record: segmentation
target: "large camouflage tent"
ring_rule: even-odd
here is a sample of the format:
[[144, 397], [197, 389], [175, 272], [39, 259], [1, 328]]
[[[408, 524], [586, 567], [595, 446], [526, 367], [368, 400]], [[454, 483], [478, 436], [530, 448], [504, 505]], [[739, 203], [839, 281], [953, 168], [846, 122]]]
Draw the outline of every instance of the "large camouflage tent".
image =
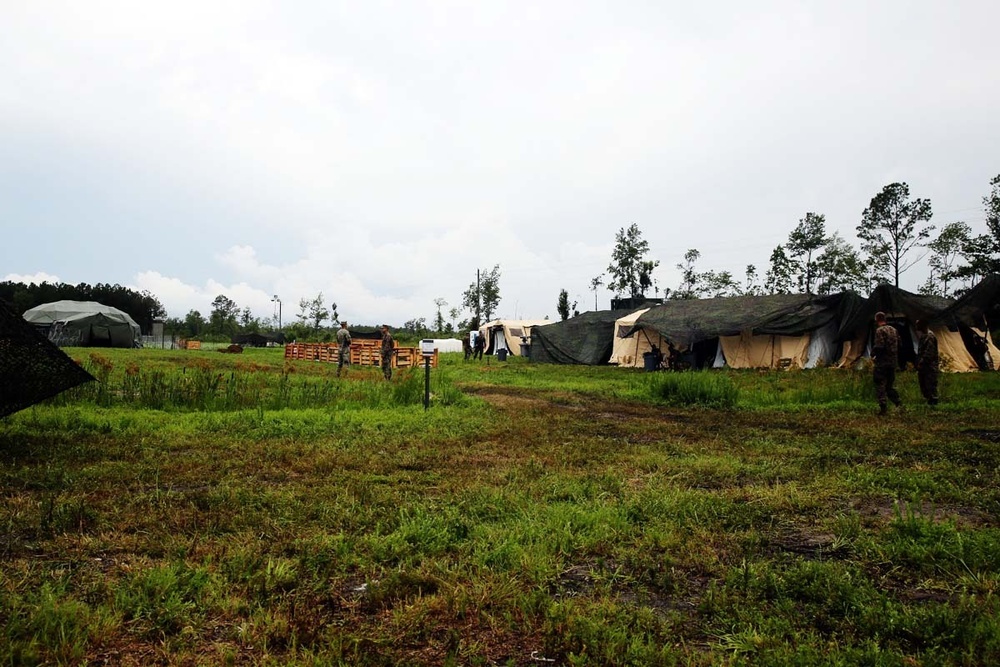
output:
[[0, 300], [0, 417], [6, 416], [94, 378], [28, 323], [7, 304]]
[[685, 356], [687, 363], [694, 367], [727, 366], [734, 368], [807, 368], [831, 363], [837, 359], [836, 337], [840, 321], [851, 316], [862, 300], [852, 293], [822, 296], [800, 294], [727, 297], [707, 299], [669, 301], [640, 315], [631, 328], [619, 333], [623, 337], [635, 335], [658, 336], [663, 343], [670, 343]]
[[556, 322], [532, 330], [530, 350], [530, 357], [533, 362], [568, 364], [599, 365], [607, 363], [611, 356], [615, 333], [615, 323], [628, 311], [616, 310], [590, 311], [564, 321]]
[[[942, 355], [947, 352], [950, 356], [950, 370], [1000, 370], [1000, 353], [990, 333], [1000, 327], [1000, 275], [993, 274], [987, 276], [956, 301], [930, 320], [930, 327], [937, 334]], [[947, 338], [948, 350], [943, 349], [942, 336]]]
[[140, 327], [130, 315], [116, 308], [95, 302], [64, 300], [40, 305], [26, 311], [23, 316], [25, 320], [37, 327], [52, 341], [61, 346], [129, 347], [138, 347], [140, 339]]
[[[874, 331], [874, 317], [877, 312], [885, 313], [888, 321], [900, 334], [899, 362], [901, 367], [914, 361], [917, 342], [914, 326], [917, 319], [931, 322], [955, 302], [951, 299], [943, 297], [915, 294], [888, 284], [883, 284], [876, 287], [869, 296], [854, 311], [852, 315], [842, 319], [837, 339], [843, 343], [839, 366], [853, 366], [869, 355], [870, 346]], [[946, 327], [932, 327], [938, 336], [940, 347], [950, 349], [951, 345]]]

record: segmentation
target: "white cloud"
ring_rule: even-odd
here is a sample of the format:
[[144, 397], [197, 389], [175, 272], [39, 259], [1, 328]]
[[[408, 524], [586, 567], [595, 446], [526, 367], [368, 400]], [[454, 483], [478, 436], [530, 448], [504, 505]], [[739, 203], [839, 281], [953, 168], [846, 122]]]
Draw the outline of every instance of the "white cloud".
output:
[[262, 1], [141, 5], [99, 0], [81, 3], [16, 3], [5, 14], [5, 38], [0, 47], [0, 219], [18, 221], [21, 231], [0, 248], [0, 264], [16, 276], [75, 276], [89, 283], [134, 281], [158, 296], [174, 316], [207, 309], [220, 292], [260, 315], [271, 315], [275, 293], [283, 299], [283, 319], [294, 317], [299, 299], [322, 293], [355, 322], [398, 322], [432, 315], [437, 296], [455, 305], [479, 268], [500, 264], [503, 314], [553, 315], [560, 288], [592, 307], [589, 280], [606, 269], [616, 230], [636, 222], [649, 242], [660, 287], [675, 287], [684, 250], [700, 249], [699, 269], [742, 271], [753, 262], [763, 276], [769, 254], [808, 210], [827, 214], [828, 227], [850, 239], [868, 200], [890, 180], [904, 180], [942, 212], [975, 208], [998, 168], [1000, 88], [989, 85], [1000, 65], [991, 30], [1000, 18], [997, 3], [891, 0], [875, 5], [857, 0], [815, 6], [783, 0], [687, 5], [582, 2], [516, 3], [312, 3], [290, 6]]
[[58, 276], [44, 272], [38, 272], [33, 274], [16, 274], [12, 273], [4, 276], [3, 281], [16, 282], [27, 284], [35, 284], [48, 283], [52, 284], [62, 282]]

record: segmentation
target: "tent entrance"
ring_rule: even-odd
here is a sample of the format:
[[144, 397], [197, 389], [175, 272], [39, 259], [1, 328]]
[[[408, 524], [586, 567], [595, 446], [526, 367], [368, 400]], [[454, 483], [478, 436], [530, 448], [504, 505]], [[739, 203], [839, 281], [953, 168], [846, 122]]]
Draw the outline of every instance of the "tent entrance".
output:
[[979, 370], [984, 371], [993, 370], [995, 361], [992, 357], [988, 341], [985, 336], [981, 335], [970, 327], [965, 325], [959, 325], [958, 330], [964, 344]]

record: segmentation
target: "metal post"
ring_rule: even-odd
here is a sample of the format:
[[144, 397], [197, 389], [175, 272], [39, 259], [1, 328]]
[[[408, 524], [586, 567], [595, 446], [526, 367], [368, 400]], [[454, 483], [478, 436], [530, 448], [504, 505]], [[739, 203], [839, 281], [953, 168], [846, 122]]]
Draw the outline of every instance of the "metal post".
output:
[[424, 355], [425, 367], [425, 393], [424, 402], [425, 412], [429, 407], [430, 379], [430, 355]]

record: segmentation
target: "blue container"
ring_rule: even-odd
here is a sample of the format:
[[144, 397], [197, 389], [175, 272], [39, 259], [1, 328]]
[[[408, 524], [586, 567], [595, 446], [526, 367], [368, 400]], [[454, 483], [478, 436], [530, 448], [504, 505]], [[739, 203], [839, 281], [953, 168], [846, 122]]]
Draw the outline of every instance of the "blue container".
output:
[[496, 354], [498, 361], [502, 362], [506, 361], [508, 352], [507, 349], [499, 349]]

